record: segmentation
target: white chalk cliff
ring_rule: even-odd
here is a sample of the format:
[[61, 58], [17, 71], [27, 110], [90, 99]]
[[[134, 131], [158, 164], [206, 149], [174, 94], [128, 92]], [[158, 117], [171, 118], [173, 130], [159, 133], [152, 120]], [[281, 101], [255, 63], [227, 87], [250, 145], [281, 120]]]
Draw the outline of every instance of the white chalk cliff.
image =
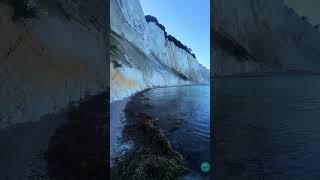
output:
[[213, 22], [211, 31], [212, 37], [212, 52], [213, 61], [212, 70], [218, 74], [225, 75], [247, 73], [276, 72], [320, 72], [320, 32], [311, 24], [305, 20], [292, 9], [286, 6], [283, 0], [218, 0], [213, 2], [212, 17]]
[[179, 85], [201, 83], [209, 83], [209, 70], [203, 66], [187, 51], [177, 46], [165, 36], [165, 32], [154, 22], [147, 22], [141, 6], [139, 0], [110, 0], [110, 6], [111, 44], [110, 79], [110, 101], [112, 102], [129, 96], [138, 91], [148, 88], [160, 86]]
[[[93, 0], [89, 3], [85, 0], [66, 1], [62, 0], [55, 0], [35, 1], [28, 7], [23, 7], [23, 1], [16, 1], [11, 0], [0, 2], [0, 109], [0, 128], [5, 128], [18, 123], [37, 121], [44, 115], [56, 112], [67, 106], [70, 101], [76, 101], [84, 97], [86, 93], [95, 94], [106, 91], [108, 81], [106, 72], [107, 66], [107, 52], [106, 35], [107, 25], [106, 21], [108, 12], [107, 3], [99, 0]], [[36, 11], [37, 15], [33, 17], [31, 12], [27, 13], [29, 7], [33, 7]]]

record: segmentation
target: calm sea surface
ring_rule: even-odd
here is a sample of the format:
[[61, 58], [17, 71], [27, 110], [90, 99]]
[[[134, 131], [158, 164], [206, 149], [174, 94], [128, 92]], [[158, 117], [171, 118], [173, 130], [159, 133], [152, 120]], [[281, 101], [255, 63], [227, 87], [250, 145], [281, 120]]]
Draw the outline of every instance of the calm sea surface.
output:
[[212, 137], [214, 154], [213, 156], [214, 162], [214, 179], [219, 180], [260, 180], [264, 179], [269, 180], [320, 180], [320, 76], [306, 76], [285, 76], [263, 77], [239, 78], [230, 78], [213, 80], [214, 95], [212, 104], [213, 108], [213, 120], [212, 125], [214, 137]]
[[147, 108], [143, 111], [160, 118], [159, 124], [160, 128], [164, 130], [174, 149], [181, 153], [186, 159], [191, 172], [186, 178], [193, 179], [209, 179], [209, 174], [201, 172], [200, 167], [201, 163], [210, 160], [210, 149], [209, 151], [210, 143], [210, 86], [178, 86], [174, 87], [169, 87], [152, 89], [144, 93], [144, 96], [150, 99], [146, 102], [150, 104], [150, 108]]

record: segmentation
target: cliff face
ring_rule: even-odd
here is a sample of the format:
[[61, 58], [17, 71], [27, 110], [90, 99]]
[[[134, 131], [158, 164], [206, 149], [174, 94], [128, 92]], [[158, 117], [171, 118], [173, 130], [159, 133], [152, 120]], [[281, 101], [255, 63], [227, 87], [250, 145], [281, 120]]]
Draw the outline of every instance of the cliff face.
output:
[[[27, 7], [17, 4], [24, 1], [4, 0], [0, 2], [0, 76], [0, 129], [17, 123], [35, 121], [39, 120], [42, 115], [57, 111], [67, 106], [70, 101], [75, 101], [85, 96], [86, 93], [95, 94], [106, 90], [108, 80], [106, 73], [107, 61], [106, 50], [106, 19], [108, 11], [107, 4], [101, 1], [95, 0], [88, 2], [83, 0], [69, 1], [56, 0], [52, 1], [38, 1]], [[36, 15], [29, 12], [31, 6], [34, 10]]]
[[318, 45], [320, 41], [320, 33], [308, 22], [304, 20], [293, 10], [285, 5], [284, 0], [270, 0], [266, 1], [260, 0], [245, 0], [241, 1], [233, 0], [218, 0], [213, 3], [212, 25], [211, 33], [213, 37], [213, 42], [212, 47], [216, 47], [212, 50], [213, 64], [212, 70], [218, 74], [230, 74], [249, 73], [272, 72], [303, 71], [312, 72], [320, 72], [320, 46]]
[[110, 82], [111, 101], [119, 100], [132, 94], [140, 90], [151, 87], [159, 86], [178, 85], [196, 83], [209, 83], [209, 71], [198, 62], [191, 54], [177, 46], [165, 36], [165, 32], [154, 22], [147, 22], [140, 4], [139, 0], [125, 1], [127, 0], [110, 0], [110, 21], [112, 33], [111, 38], [111, 56], [110, 69], [111, 73]]

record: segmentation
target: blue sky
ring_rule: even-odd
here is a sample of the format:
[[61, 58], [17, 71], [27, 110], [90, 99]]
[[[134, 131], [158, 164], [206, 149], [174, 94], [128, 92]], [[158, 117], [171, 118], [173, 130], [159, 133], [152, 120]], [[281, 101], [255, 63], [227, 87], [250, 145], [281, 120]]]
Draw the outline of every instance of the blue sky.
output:
[[156, 17], [161, 24], [165, 26], [167, 32], [175, 37], [188, 47], [192, 49], [196, 56], [198, 61], [203, 65], [209, 69], [210, 69], [210, 0], [140, 0], [143, 10], [145, 15], [151, 15]]

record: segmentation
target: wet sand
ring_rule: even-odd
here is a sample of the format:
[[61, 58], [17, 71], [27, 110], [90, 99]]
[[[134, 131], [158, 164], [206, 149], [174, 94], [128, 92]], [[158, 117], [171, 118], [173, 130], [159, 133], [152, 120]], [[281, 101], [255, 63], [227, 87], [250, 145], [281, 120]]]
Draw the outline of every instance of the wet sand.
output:
[[0, 141], [1, 145], [0, 152], [0, 166], [1, 172], [0, 177], [6, 179], [11, 180], [32, 179], [39, 178], [43, 179], [47, 179], [46, 162], [44, 158], [44, 152], [46, 151], [50, 137], [52, 136], [57, 128], [65, 122], [65, 120], [62, 114], [56, 115], [49, 115], [44, 117], [38, 122], [20, 124], [5, 130], [0, 130]]
[[20, 124], [5, 130], [0, 131], [0, 141], [1, 145], [0, 152], [0, 168], [1, 170], [0, 179], [12, 180], [37, 179], [65, 180], [82, 179], [106, 179], [108, 171], [108, 146], [109, 144], [107, 136], [109, 132], [108, 125], [108, 115], [106, 112], [108, 105], [106, 98], [106, 94], [92, 96], [74, 105], [67, 108], [63, 112], [45, 116], [39, 122]]
[[106, 113], [109, 106], [109, 102], [107, 98], [107, 94], [102, 94], [100, 95], [90, 96], [84, 100], [77, 106], [70, 106], [66, 114], [67, 122], [57, 129], [54, 135], [50, 140], [47, 152], [48, 175], [53, 179], [60, 180], [86, 180], [91, 179], [100, 180], [106, 180], [109, 168], [109, 155], [108, 151], [109, 147], [109, 140], [108, 136], [109, 132], [109, 114]]
[[122, 133], [126, 122], [124, 110], [130, 98], [126, 98], [122, 100], [110, 103], [110, 152], [111, 167], [113, 164], [115, 159], [119, 156], [123, 154], [130, 149], [132, 145], [129, 143], [124, 143], [122, 139]]

